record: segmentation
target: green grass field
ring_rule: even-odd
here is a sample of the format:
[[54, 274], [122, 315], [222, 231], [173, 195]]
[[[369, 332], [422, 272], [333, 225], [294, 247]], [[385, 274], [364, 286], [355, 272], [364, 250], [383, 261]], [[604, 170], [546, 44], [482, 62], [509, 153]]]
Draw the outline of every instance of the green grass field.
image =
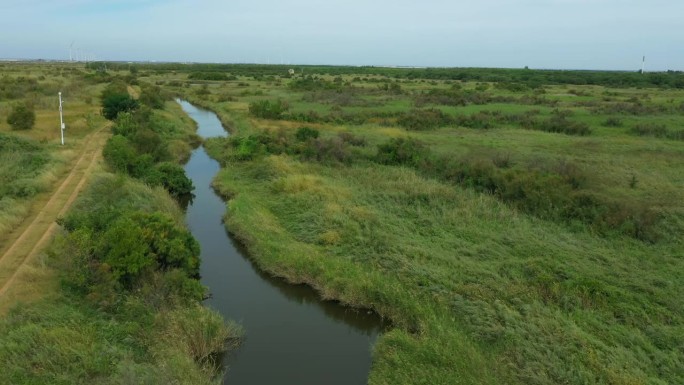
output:
[[[20, 279], [5, 281], [22, 295], [4, 297], [0, 318], [0, 384], [139, 384], [146, 383], [215, 384], [222, 379], [221, 354], [238, 345], [241, 332], [239, 325], [226, 322], [220, 314], [201, 305], [207, 290], [199, 282], [199, 247], [185, 226], [183, 209], [168, 191], [188, 186], [181, 165], [199, 142], [194, 123], [167, 94], [151, 99], [147, 84], [138, 83], [135, 78], [98, 73], [70, 64], [22, 64], [2, 64], [0, 111], [0, 243], [4, 246], [9, 232], [26, 217], [29, 208], [49, 199], [55, 189], [52, 185], [84, 150], [87, 135], [100, 128], [128, 135], [131, 141], [119, 135], [128, 146], [117, 149], [135, 158], [137, 171], [150, 177], [144, 181], [114, 171], [108, 154], [103, 154], [106, 162], [94, 176], [82, 176], [86, 187], [64, 217], [56, 221], [62, 228], [46, 252], [20, 260]], [[100, 95], [112, 83], [123, 88], [124, 98], [136, 97], [137, 110], [118, 117], [108, 124], [100, 114]], [[15, 131], [6, 123], [6, 114], [18, 103], [28, 103], [36, 111], [36, 125], [28, 130]], [[59, 144], [59, 120], [54, 102], [57, 90], [63, 90], [68, 143], [63, 147]], [[96, 140], [92, 150], [93, 163], [100, 158]]]
[[[675, 89], [611, 87], [591, 85], [545, 84], [533, 88], [493, 82], [469, 82], [353, 76], [316, 76], [306, 88], [285, 77], [241, 77], [228, 81], [185, 80], [185, 74], [148, 74], [150, 80], [216, 112], [233, 132], [233, 138], [208, 142], [209, 151], [224, 165], [215, 186], [230, 199], [226, 225], [246, 244], [257, 264], [269, 273], [316, 287], [324, 298], [337, 299], [352, 306], [372, 308], [395, 325], [376, 343], [370, 384], [669, 384], [684, 382], [682, 259], [684, 255], [684, 144], [679, 135], [684, 128], [684, 91]], [[274, 119], [255, 117], [255, 101], [285, 102], [285, 109]], [[316, 129], [321, 137], [297, 138], [302, 126]], [[442, 121], [426, 126], [424, 122], [437, 114], [429, 109], [442, 111]], [[413, 116], [427, 116], [413, 125], [401, 125]]]
[[[207, 149], [224, 166], [214, 185], [229, 200], [226, 226], [244, 243], [257, 264], [268, 273], [315, 287], [323, 298], [338, 300], [353, 307], [372, 308], [393, 325], [375, 344], [369, 384], [684, 384], [684, 289], [680, 280], [684, 270], [684, 80], [679, 73], [647, 74], [593, 72], [466, 69], [388, 69], [369, 67], [306, 67], [291, 79], [282, 66], [158, 65], [108, 65], [109, 73], [98, 72], [98, 62], [86, 66], [1, 64], [0, 94], [1, 193], [0, 229], [10, 229], [75, 156], [79, 141], [103, 123], [98, 98], [109, 82], [118, 81], [130, 95], [149, 100], [151, 86], [215, 111], [233, 136], [206, 142]], [[121, 136], [105, 158], [139, 180], [106, 174], [98, 176], [64, 222], [66, 230], [41, 263], [61, 285], [38, 302], [17, 306], [0, 321], [0, 356], [7, 383], [141, 383], [150, 382], [209, 383], [216, 372], [210, 352], [221, 349], [226, 338], [234, 342], [240, 330], [196, 304], [202, 290], [190, 277], [194, 268], [191, 241], [183, 238], [182, 213], [164, 190], [184, 186], [167, 162], [182, 162], [197, 141], [189, 121], [175, 103], [168, 102], [159, 108], [113, 122]], [[169, 271], [157, 271], [136, 253], [146, 253], [143, 238], [164, 227], [184, 241], [176, 246], [190, 261]], [[13, 132], [5, 120], [14, 103], [32, 102], [38, 115], [35, 128]], [[56, 90], [67, 93], [68, 147], [61, 148], [54, 133]]]
[[[3, 186], [0, 190], [0, 237], [15, 228], [27, 215], [36, 195], [49, 190], [51, 186], [68, 168], [77, 157], [85, 136], [104, 125], [105, 121], [99, 114], [99, 94], [105, 85], [90, 79], [80, 65], [14, 64], [0, 64], [0, 153], [2, 168], [0, 172], [0, 182]], [[6, 120], [14, 106], [25, 102], [34, 107], [36, 117], [34, 128], [27, 130], [13, 130]], [[60, 145], [58, 92], [62, 92], [64, 101], [64, 120], [67, 126], [65, 147]]]

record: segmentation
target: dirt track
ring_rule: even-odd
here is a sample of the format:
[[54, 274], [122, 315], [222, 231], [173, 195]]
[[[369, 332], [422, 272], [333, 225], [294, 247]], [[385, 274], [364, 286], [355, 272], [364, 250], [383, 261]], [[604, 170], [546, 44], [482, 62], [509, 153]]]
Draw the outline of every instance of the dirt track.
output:
[[71, 170], [56, 186], [52, 193], [46, 197], [37, 201], [33, 208], [30, 216], [25, 219], [19, 227], [8, 236], [9, 241], [0, 251], [0, 310], [7, 305], [22, 297], [21, 292], [31, 288], [20, 288], [23, 284], [21, 280], [22, 272], [26, 267], [47, 245], [58, 228], [55, 220], [64, 215], [86, 183], [101, 156], [101, 151], [109, 134], [109, 129], [102, 128], [88, 136], [85, 140], [78, 158]]

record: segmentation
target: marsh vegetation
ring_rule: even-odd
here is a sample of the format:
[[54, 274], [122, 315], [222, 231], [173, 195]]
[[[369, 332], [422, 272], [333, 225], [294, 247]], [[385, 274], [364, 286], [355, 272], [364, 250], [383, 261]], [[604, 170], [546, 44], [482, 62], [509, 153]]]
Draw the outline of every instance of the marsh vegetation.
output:
[[150, 81], [215, 111], [234, 134], [229, 138], [208, 141], [208, 151], [225, 166], [214, 184], [230, 201], [226, 224], [247, 246], [258, 265], [269, 273], [315, 286], [324, 298], [334, 298], [352, 306], [373, 308], [396, 326], [376, 344], [370, 383], [518, 383], [524, 384], [673, 383], [682, 382], [681, 295], [683, 213], [684, 151], [679, 135], [684, 125], [684, 94], [681, 73], [646, 74], [507, 70], [421, 70], [369, 68], [305, 68], [292, 78], [278, 67], [218, 66], [212, 69], [225, 75], [220, 81], [192, 75], [192, 67], [172, 74], [160, 66], [142, 72]]
[[[37, 127], [24, 131], [0, 132], [0, 158], [4, 163], [0, 170], [1, 228], [4, 241], [28, 213], [28, 208], [54, 195], [52, 181], [61, 179], [60, 170], [72, 167], [73, 151], [83, 151], [93, 131], [112, 130], [112, 135], [104, 147], [104, 167], [93, 176], [84, 171], [82, 183], [89, 183], [67, 214], [57, 220], [62, 229], [46, 252], [36, 258], [26, 257], [18, 269], [30, 264], [22, 279], [3, 281], [3, 291], [9, 284], [41, 287], [43, 292], [33, 292], [31, 298], [4, 298], [0, 328], [1, 383], [183, 383], [204, 384], [215, 383], [223, 371], [220, 354], [239, 343], [241, 328], [201, 304], [208, 291], [199, 281], [199, 245], [185, 227], [184, 213], [178, 204], [194, 189], [179, 163], [184, 161], [198, 141], [194, 125], [170, 97], [153, 86], [139, 83], [133, 78], [87, 71], [78, 65], [13, 65], [7, 73], [26, 71], [30, 76], [2, 77], [2, 89], [11, 99], [10, 104], [0, 103], [3, 113], [13, 102], [36, 107]], [[54, 103], [47, 95], [69, 89], [69, 107], [64, 111], [68, 129], [67, 147], [57, 146], [59, 117], [52, 110]], [[108, 124], [99, 115], [101, 102], [103, 116], [113, 122]], [[69, 73], [68, 81], [59, 80], [62, 73]]]
[[[0, 355], [17, 381], [51, 373], [32, 369], [39, 366], [67, 368], [63, 383], [75, 378], [97, 378], [207, 382], [212, 352], [236, 330], [196, 303], [204, 289], [196, 283], [196, 247], [181, 224], [176, 198], [192, 189], [177, 167], [197, 141], [176, 106], [158, 100], [157, 95], [177, 95], [216, 112], [232, 137], [207, 140], [206, 149], [223, 167], [214, 185], [228, 200], [227, 226], [248, 250], [255, 263], [267, 273], [314, 287], [322, 297], [360, 308], [370, 308], [391, 321], [392, 329], [377, 339], [369, 383], [472, 384], [660, 384], [684, 382], [682, 266], [684, 218], [684, 74], [676, 72], [643, 74], [622, 72], [297, 66], [294, 76], [281, 66], [159, 64], [130, 66], [108, 62], [108, 74], [94, 62], [84, 69], [40, 67], [46, 74], [13, 68], [1, 79], [0, 142], [6, 163], [0, 199], [20, 202], [40, 190], [70, 154], [56, 151], [43, 122], [54, 118], [52, 95], [58, 86], [87, 91], [76, 105], [84, 115], [74, 129], [75, 138], [93, 129], [103, 90], [114, 134], [104, 151], [108, 168], [118, 174], [99, 177], [64, 222], [65, 232], [52, 248], [52, 264], [65, 273], [56, 300], [13, 310], [2, 323]], [[29, 101], [37, 109], [34, 129], [12, 131], [5, 119], [13, 105]], [[36, 361], [18, 362], [32, 341], [51, 339], [70, 342], [39, 350]], [[77, 337], [69, 329], [72, 324], [90, 325]], [[14, 223], [4, 210], [1, 224]], [[33, 161], [27, 162], [14, 155], [21, 151]], [[169, 234], [170, 239], [156, 239], [156, 232]], [[199, 330], [189, 320], [204, 319]], [[94, 351], [110, 352], [100, 360]]]

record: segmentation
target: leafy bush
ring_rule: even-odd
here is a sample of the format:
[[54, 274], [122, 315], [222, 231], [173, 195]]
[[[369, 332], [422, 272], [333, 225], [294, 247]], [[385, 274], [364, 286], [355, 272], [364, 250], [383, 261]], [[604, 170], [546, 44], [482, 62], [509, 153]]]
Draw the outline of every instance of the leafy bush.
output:
[[[178, 270], [183, 271], [186, 277], [194, 279], [198, 277], [199, 269], [199, 245], [188, 231], [179, 227], [168, 215], [159, 212], [127, 211], [124, 207], [102, 208], [102, 212], [94, 212], [86, 215], [79, 213], [69, 216], [62, 221], [66, 229], [92, 246], [91, 264], [82, 266], [84, 278], [77, 279], [86, 291], [92, 290], [92, 284], [105, 282], [111, 277], [125, 288], [130, 288], [142, 278], [158, 271]], [[103, 215], [110, 219], [106, 222], [98, 218], [88, 219], [89, 217]], [[93, 219], [101, 224], [95, 228], [87, 227]]]
[[342, 88], [341, 82], [332, 82], [322, 79], [316, 77], [308, 76], [304, 76], [306, 77], [296, 79], [290, 82], [289, 86], [292, 90], [301, 91], [331, 90], [337, 90]]
[[469, 90], [465, 91], [457, 86], [447, 90], [443, 89], [432, 89], [427, 92], [419, 94], [414, 98], [414, 103], [418, 108], [428, 104], [452, 106], [464, 106], [470, 104], [480, 105], [489, 103], [492, 99], [490, 95], [483, 92]]
[[481, 111], [470, 115], [460, 115], [456, 116], [455, 121], [457, 125], [470, 128], [477, 129], [488, 129], [493, 127], [493, 123], [496, 121], [496, 117], [493, 113], [489, 113], [485, 111]]
[[338, 137], [344, 142], [349, 144], [353, 146], [365, 146], [366, 144], [366, 140], [365, 138], [361, 136], [357, 136], [349, 132], [340, 132], [339, 134], [338, 132]]
[[533, 127], [538, 130], [555, 133], [562, 133], [568, 135], [574, 135], [585, 136], [591, 134], [592, 131], [586, 123], [578, 122], [568, 119], [569, 111], [558, 111], [557, 109], [549, 120], [537, 122]]
[[186, 175], [183, 168], [177, 164], [168, 162], [164, 162], [155, 166], [143, 179], [152, 185], [161, 185], [175, 198], [179, 198], [190, 195], [194, 189], [193, 183]]
[[447, 125], [453, 122], [453, 119], [442, 111], [437, 109], [423, 109], [421, 110], [414, 110], [405, 114], [398, 119], [397, 123], [408, 130], [420, 131], [432, 129]]
[[603, 126], [608, 127], [621, 127], [623, 126], [623, 122], [621, 119], [614, 117], [610, 117], [603, 122]]
[[320, 133], [318, 130], [308, 127], [300, 127], [296, 132], [295, 136], [297, 140], [303, 142], [308, 140], [309, 139], [315, 139], [319, 137]]
[[389, 165], [401, 165], [418, 166], [427, 161], [430, 155], [429, 149], [419, 140], [411, 138], [392, 138], [386, 143], [378, 145], [377, 152], [375, 159], [378, 163]]
[[165, 100], [167, 96], [160, 87], [156, 86], [147, 85], [142, 87], [142, 90], [139, 98], [139, 102], [153, 109], [163, 109], [164, 107]]
[[167, 146], [167, 144], [160, 135], [148, 128], [139, 128], [130, 138], [130, 142], [139, 154], [147, 154], [151, 155], [155, 162], [164, 161], [170, 159], [170, 155]]
[[641, 240], [651, 242], [658, 238], [657, 228], [658, 216], [654, 210], [645, 204], [616, 200], [592, 194], [583, 189], [586, 184], [586, 173], [579, 166], [566, 160], [560, 160], [543, 164], [531, 164], [526, 167], [512, 165], [508, 162], [502, 162], [499, 154], [494, 154], [491, 159], [480, 155], [472, 155], [456, 159], [452, 157], [442, 157], [423, 162], [419, 168], [427, 173], [479, 191], [493, 195], [505, 202], [539, 217], [568, 223], [579, 221], [603, 233], [615, 232], [628, 235]]
[[256, 156], [264, 152], [264, 145], [259, 141], [257, 137], [253, 136], [246, 137], [235, 137], [231, 138], [231, 142], [235, 148], [235, 156], [236, 160], [241, 160], [241, 161], [253, 159]]
[[26, 97], [29, 93], [41, 91], [41, 87], [37, 79], [24, 77], [23, 76], [15, 78], [7, 76], [2, 76], [0, 79], [0, 99], [21, 99]]
[[314, 160], [320, 162], [328, 162], [348, 164], [352, 162], [352, 154], [345, 142], [338, 137], [331, 138], [322, 138], [310, 139], [300, 148], [296, 150], [305, 160]]
[[27, 104], [20, 104], [15, 106], [14, 106], [7, 118], [7, 123], [15, 130], [27, 130], [33, 128], [35, 122], [36, 116], [33, 107]]
[[274, 120], [281, 119], [283, 115], [289, 108], [288, 104], [280, 100], [274, 101], [263, 100], [254, 102], [249, 105], [249, 111], [253, 116], [264, 119], [272, 119]]
[[132, 171], [132, 167], [136, 160], [137, 154], [127, 138], [121, 135], [114, 135], [108, 140], [103, 149], [103, 157], [109, 166], [116, 171], [125, 173], [129, 173]]
[[131, 112], [136, 110], [139, 106], [139, 102], [126, 93], [112, 93], [102, 97], [102, 112], [103, 116], [109, 120], [115, 120], [120, 113], [125, 112]]
[[138, 130], [140, 126], [139, 121], [132, 112], [123, 112], [118, 114], [115, 123], [112, 128], [113, 135], [121, 135], [127, 137], [132, 137], [134, 133]]

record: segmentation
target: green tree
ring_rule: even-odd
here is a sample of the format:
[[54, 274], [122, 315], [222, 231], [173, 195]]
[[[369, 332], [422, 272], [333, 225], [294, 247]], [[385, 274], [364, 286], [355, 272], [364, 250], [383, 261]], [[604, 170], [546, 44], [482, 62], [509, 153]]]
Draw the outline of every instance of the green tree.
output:
[[115, 120], [120, 112], [132, 112], [139, 108], [139, 102], [126, 93], [107, 93], [103, 95], [102, 104], [102, 115], [109, 120]]
[[173, 197], [178, 198], [191, 194], [194, 188], [192, 181], [187, 177], [182, 167], [174, 163], [168, 162], [159, 163], [152, 171], [151, 169], [145, 178], [146, 182], [153, 185], [162, 185]]
[[33, 128], [35, 121], [36, 117], [35, 112], [32, 107], [27, 104], [19, 104], [14, 107], [9, 115], [7, 119], [7, 123], [11, 125], [14, 130], [25, 130]]
[[135, 150], [126, 137], [119, 135], [113, 135], [107, 142], [103, 150], [103, 156], [108, 165], [117, 171], [129, 173], [136, 160], [137, 154]]
[[97, 253], [103, 262], [110, 267], [115, 278], [124, 285], [129, 287], [137, 280], [147, 272], [159, 269], [164, 270], [180, 269], [189, 277], [199, 277], [199, 245], [188, 231], [176, 225], [172, 218], [167, 215], [160, 213], [131, 212], [124, 215], [115, 221], [102, 236]]

